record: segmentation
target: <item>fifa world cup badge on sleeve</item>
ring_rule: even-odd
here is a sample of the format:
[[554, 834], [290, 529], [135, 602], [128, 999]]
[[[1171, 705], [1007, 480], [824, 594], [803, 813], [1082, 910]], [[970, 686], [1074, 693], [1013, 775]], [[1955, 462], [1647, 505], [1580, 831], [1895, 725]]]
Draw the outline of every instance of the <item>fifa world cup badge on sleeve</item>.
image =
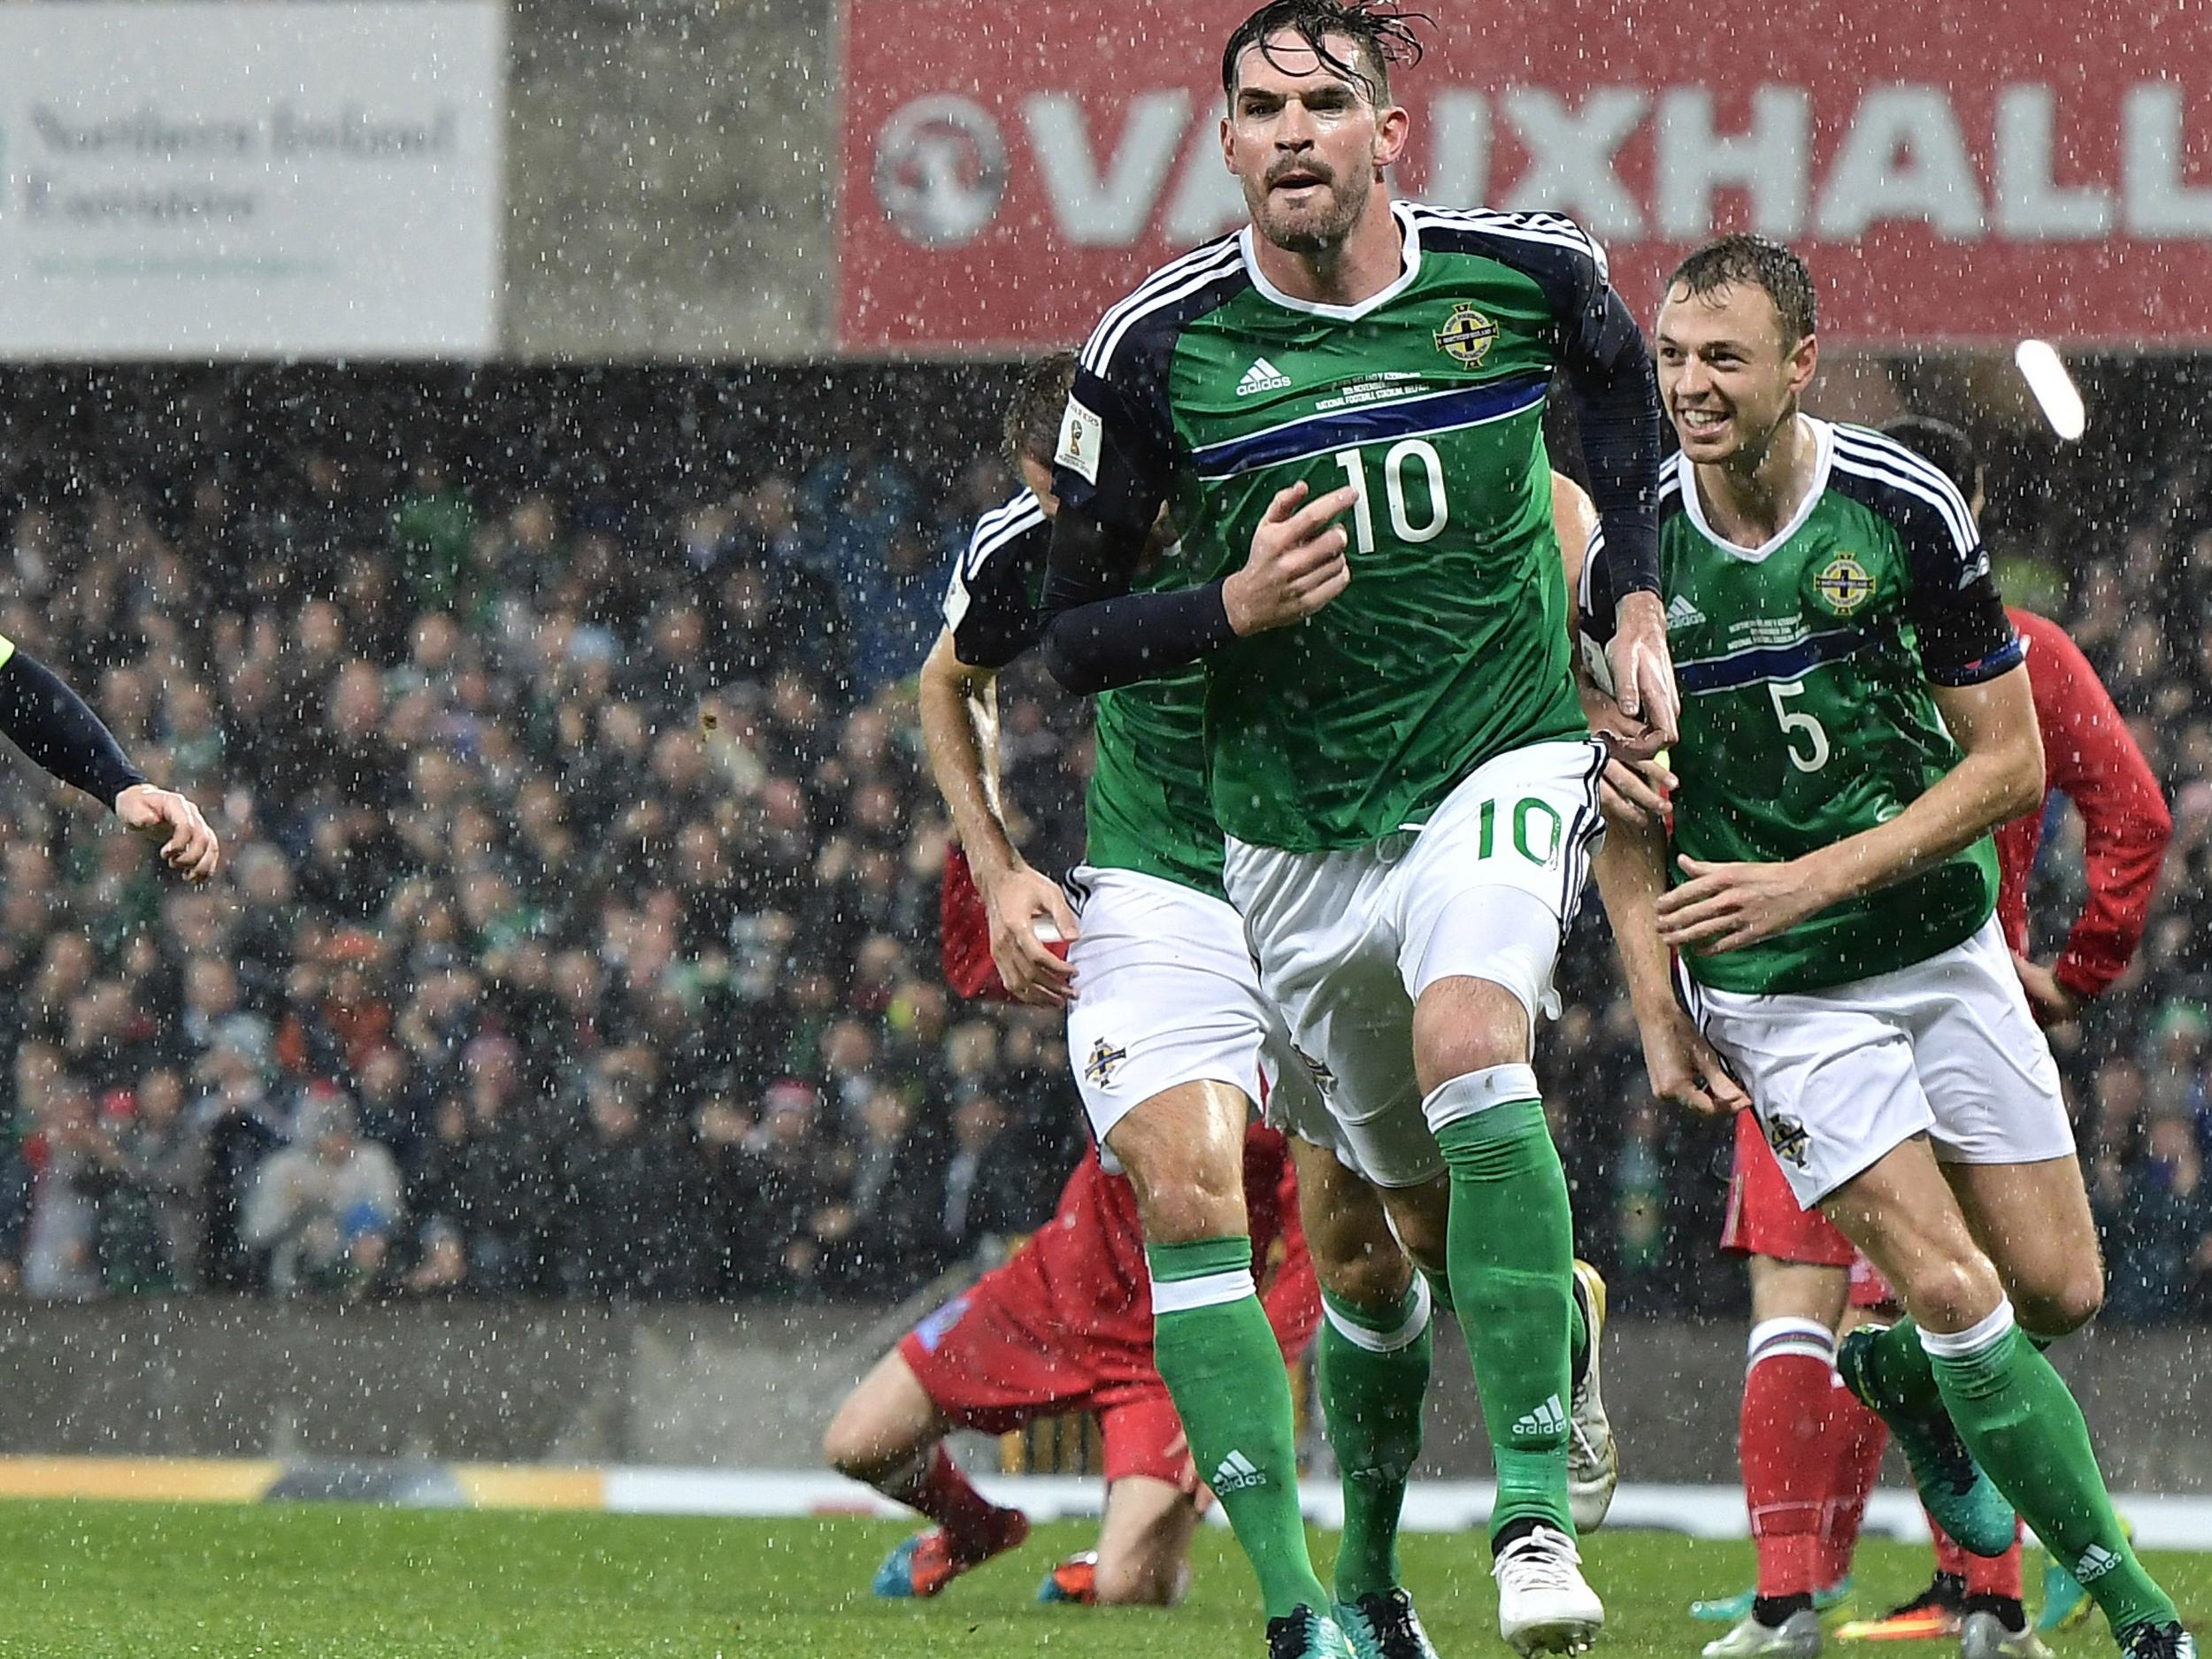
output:
[[1055, 457], [1056, 465], [1064, 467], [1094, 485], [1097, 480], [1103, 426], [1099, 416], [1071, 397], [1066, 405]]

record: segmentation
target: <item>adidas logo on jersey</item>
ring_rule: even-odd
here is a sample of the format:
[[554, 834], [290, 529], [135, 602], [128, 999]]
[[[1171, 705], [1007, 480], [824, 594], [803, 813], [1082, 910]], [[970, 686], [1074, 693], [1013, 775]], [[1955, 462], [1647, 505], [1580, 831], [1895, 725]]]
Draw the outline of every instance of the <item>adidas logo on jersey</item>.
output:
[[1286, 388], [1291, 384], [1290, 379], [1263, 357], [1255, 359], [1238, 384], [1235, 394], [1240, 397]]
[[1678, 595], [1668, 606], [1666, 612], [1666, 622], [1670, 630], [1704, 625], [1707, 620], [1706, 617], [1686, 595]]
[[1549, 1436], [1563, 1432], [1567, 1425], [1566, 1416], [1558, 1395], [1554, 1394], [1532, 1410], [1524, 1414], [1512, 1424], [1510, 1432], [1517, 1436]]
[[2074, 1566], [2074, 1576], [2081, 1583], [2085, 1585], [2103, 1577], [2120, 1564], [2118, 1555], [2099, 1545], [2091, 1544]]
[[1208, 1481], [1217, 1497], [1267, 1484], [1267, 1477], [1238, 1451], [1232, 1450], [1222, 1461]]

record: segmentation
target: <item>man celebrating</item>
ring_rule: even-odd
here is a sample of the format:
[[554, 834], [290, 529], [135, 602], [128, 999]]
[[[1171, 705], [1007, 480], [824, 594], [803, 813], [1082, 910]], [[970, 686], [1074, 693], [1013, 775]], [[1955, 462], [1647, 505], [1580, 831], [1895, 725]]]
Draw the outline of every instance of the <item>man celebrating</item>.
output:
[[[1071, 690], [1095, 692], [1203, 662], [1212, 807], [1229, 841], [1225, 879], [1274, 1001], [1333, 1108], [1347, 1159], [1384, 1194], [1398, 1233], [1424, 1266], [1445, 1276], [1471, 1348], [1499, 1475], [1492, 1534], [1502, 1634], [1522, 1652], [1582, 1647], [1602, 1623], [1602, 1607], [1582, 1578], [1567, 1501], [1570, 1397], [1586, 1334], [1571, 1292], [1571, 1217], [1530, 1062], [1536, 1013], [1552, 1004], [1551, 968], [1585, 874], [1604, 752], [1590, 741], [1574, 687], [1540, 419], [1554, 369], [1566, 372], [1619, 603], [1614, 654], [1624, 708], [1670, 736], [1676, 710], [1655, 586], [1656, 413], [1647, 353], [1594, 242], [1564, 219], [1395, 205], [1384, 179], [1406, 143], [1409, 117], [1390, 100], [1389, 64], [1414, 55], [1402, 20], [1358, 4], [1279, 0], [1249, 17], [1224, 51], [1224, 150], [1251, 213], [1246, 230], [1172, 262], [1105, 315], [1084, 350], [1057, 452], [1047, 660]], [[1157, 1118], [1152, 1131], [1189, 1143], [1225, 1133], [1205, 1117]], [[1148, 561], [1147, 534], [1164, 504], [1181, 534], [1178, 555]], [[1285, 1591], [1270, 1588], [1271, 1620], [1310, 1617]]]
[[[1671, 278], [1658, 326], [1661, 388], [1681, 442], [1661, 526], [1663, 588], [1685, 693], [1671, 833], [1678, 877], [1670, 887], [1666, 836], [1651, 824], [1618, 818], [1598, 865], [1657, 1094], [1707, 1111], [1752, 1110], [1800, 1205], [1818, 1208], [1890, 1279], [1909, 1317], [1847, 1337], [1837, 1369], [1899, 1440], [1932, 1516], [1962, 1547], [1993, 1556], [2011, 1547], [2016, 1509], [2102, 1605], [2127, 1655], [2194, 1659], [2171, 1601], [2141, 1567], [2111, 1509], [2078, 1408], [2040, 1348], [2092, 1317], [2102, 1295], [2093, 1225], [2055, 1071], [1993, 913], [1999, 882], [1990, 831], [2039, 803], [2045, 775], [2022, 643], [1999, 598], [1968, 506], [1941, 471], [1880, 434], [1812, 420], [1798, 406], [1817, 365], [1813, 280], [1801, 258], [1766, 239], [1732, 235], [1694, 253]], [[1752, 1621], [1781, 1637], [1816, 1617], [1804, 1592], [1758, 1598]], [[1599, 567], [1588, 609], [1600, 627], [1610, 613]], [[1679, 950], [1686, 1012], [1670, 985], [1670, 949]]]
[[[1766, 1628], [1751, 1617], [1755, 1598], [1811, 1591], [1816, 1607], [1839, 1596], [1887, 1436], [1880, 1423], [1834, 1381], [1833, 1345], [1843, 1323], [1892, 1302], [1890, 1287], [1822, 1214], [1801, 1210], [1754, 1117], [1740, 1115], [1724, 1248], [1747, 1256], [1751, 1278], [1753, 1321], [1741, 1421], [1740, 1453], [1759, 1568], [1757, 1591], [1693, 1607], [1698, 1617], [1726, 1618], [1735, 1628], [1706, 1648], [1708, 1659], [1803, 1650], [1817, 1639], [1817, 1624], [1801, 1620], [1794, 1632]], [[2039, 1021], [2064, 1024], [2121, 975], [2139, 945], [2171, 823], [2155, 778], [2091, 665], [2055, 623], [2020, 610], [2008, 612], [2024, 641], [2048, 789], [2067, 795], [2083, 822], [2088, 899], [2057, 958], [2047, 967], [2028, 957], [2027, 893], [2045, 818], [2043, 803], [1994, 832], [2001, 879], [1995, 912]], [[1871, 1640], [1956, 1634], [1964, 1659], [2042, 1659], [2045, 1651], [2024, 1617], [2019, 1544], [1993, 1559], [1971, 1555], [1938, 1533], [1936, 1576], [1924, 1591], [1882, 1617], [1844, 1625], [1839, 1636]], [[1983, 470], [1968, 435], [1940, 419], [1910, 415], [1882, 428], [1951, 479], [1978, 525], [1984, 500]], [[2046, 1628], [2070, 1605], [2086, 1610], [2081, 1589], [2054, 1563], [2042, 1619]]]

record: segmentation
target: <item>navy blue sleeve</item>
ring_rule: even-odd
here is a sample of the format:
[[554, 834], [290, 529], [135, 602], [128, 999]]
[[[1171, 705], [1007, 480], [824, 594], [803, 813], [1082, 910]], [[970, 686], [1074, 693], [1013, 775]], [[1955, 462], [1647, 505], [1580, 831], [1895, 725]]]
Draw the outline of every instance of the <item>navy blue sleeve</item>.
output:
[[1954, 483], [1934, 465], [1901, 443], [1877, 433], [1839, 425], [1835, 428], [1832, 484], [1872, 506], [1894, 526], [1905, 552], [1909, 584], [1905, 604], [1924, 673], [1932, 685], [1958, 687], [1978, 684], [2000, 676], [2024, 663], [2026, 650], [2003, 605], [1978, 526]]
[[1043, 629], [1040, 601], [1050, 536], [1049, 523], [1034, 496], [1026, 489], [978, 520], [968, 544], [956, 562], [942, 609], [957, 661], [971, 667], [1001, 671], [1036, 643]]
[[1097, 522], [1133, 534], [1140, 549], [1168, 495], [1174, 463], [1171, 426], [1166, 403], [1164, 365], [1155, 365], [1146, 340], [1126, 344], [1110, 368], [1112, 380], [1087, 367], [1078, 367], [1055, 457], [1054, 489], [1062, 505], [1074, 507]]
[[1568, 392], [1574, 405], [1592, 500], [1604, 533], [1603, 555], [1614, 598], [1637, 590], [1656, 594], [1660, 587], [1656, 503], [1663, 453], [1655, 369], [1642, 336], [1624, 302], [1608, 287], [1573, 338], [1578, 349], [1565, 359]]
[[1064, 504], [1056, 523], [1043, 606], [1050, 619], [1044, 637], [1047, 666], [1065, 690], [1090, 695], [1185, 667], [1235, 639], [1226, 611], [1222, 580], [1176, 590], [1139, 593], [1128, 591], [1144, 541], [1138, 538], [1133, 553], [1128, 533], [1098, 522], [1087, 511]]
[[1183, 668], [1233, 639], [1219, 583], [1164, 592], [1131, 592], [1173, 480], [1177, 458], [1167, 382], [1169, 362], [1180, 323], [1233, 279], [1225, 273], [1213, 286], [1169, 286], [1150, 300], [1143, 288], [1110, 313], [1092, 336], [1073, 383], [1056, 457], [1055, 488], [1060, 501], [1044, 593], [1045, 660], [1055, 678], [1070, 692], [1087, 695]]
[[83, 701], [56, 674], [19, 649], [13, 649], [0, 665], [0, 730], [30, 758], [57, 778], [88, 794], [111, 811], [122, 790], [147, 780], [131, 764], [113, 736]]

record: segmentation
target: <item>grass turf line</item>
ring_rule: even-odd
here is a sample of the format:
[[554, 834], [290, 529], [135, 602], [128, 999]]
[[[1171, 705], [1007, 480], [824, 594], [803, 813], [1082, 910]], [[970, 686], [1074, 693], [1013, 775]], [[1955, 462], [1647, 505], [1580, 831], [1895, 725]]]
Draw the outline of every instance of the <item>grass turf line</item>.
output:
[[[1262, 1653], [1249, 1577], [1223, 1530], [1201, 1532], [1191, 1599], [1173, 1613], [1039, 1607], [1033, 1591], [1053, 1561], [1094, 1540], [1084, 1525], [1041, 1525], [1025, 1548], [979, 1570], [931, 1603], [876, 1601], [866, 1586], [880, 1557], [909, 1528], [855, 1519], [722, 1520], [535, 1512], [388, 1510], [342, 1505], [198, 1506], [72, 1502], [0, 1502], [0, 1656], [23, 1659], [582, 1659], [607, 1655], [738, 1659], [1215, 1659]], [[1661, 1533], [1618, 1532], [1586, 1540], [1587, 1569], [1611, 1616], [1598, 1652], [1627, 1659], [1680, 1659], [1717, 1632], [1686, 1619], [1689, 1597], [1730, 1592], [1750, 1578], [1748, 1543], [1700, 1543]], [[1502, 1655], [1481, 1539], [1412, 1534], [1404, 1542], [1408, 1579], [1439, 1649], [1448, 1657]], [[1873, 1610], [1919, 1587], [1930, 1569], [1925, 1550], [1878, 1541], [1861, 1551], [1856, 1610]], [[2152, 1563], [2190, 1616], [2212, 1606], [2212, 1555], [2160, 1555]], [[2101, 1619], [2055, 1644], [2062, 1659], [2113, 1654]], [[1333, 1539], [1317, 1535], [1317, 1560], [1327, 1562]]]

